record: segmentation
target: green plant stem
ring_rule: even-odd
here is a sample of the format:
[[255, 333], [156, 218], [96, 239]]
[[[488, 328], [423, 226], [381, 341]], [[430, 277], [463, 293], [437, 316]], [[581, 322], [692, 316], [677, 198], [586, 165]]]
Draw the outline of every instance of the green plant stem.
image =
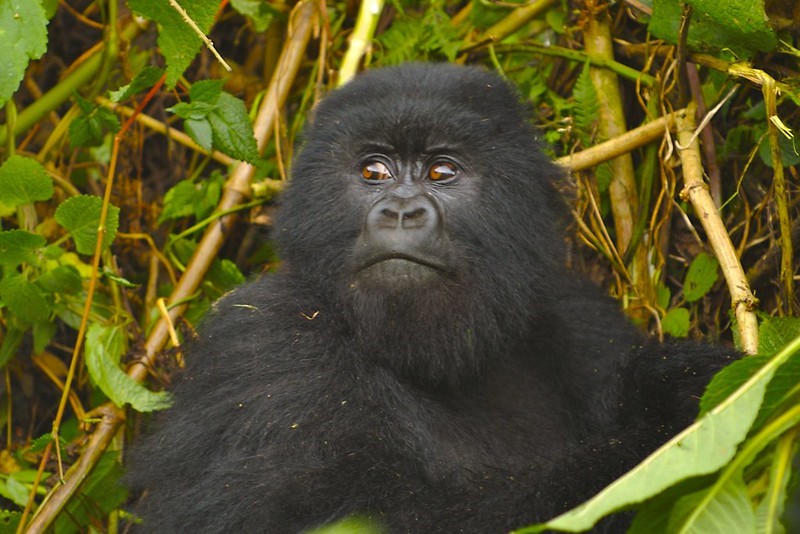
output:
[[656, 78], [650, 75], [623, 64], [613, 59], [597, 56], [580, 51], [557, 46], [547, 46], [534, 43], [527, 43], [523, 44], [503, 44], [495, 45], [495, 50], [499, 53], [531, 53], [554, 57], [558, 57], [570, 60], [583, 65], [588, 61], [591, 66], [605, 68], [624, 78], [638, 82], [645, 87], [653, 87], [656, 83]]
[[339, 71], [337, 83], [339, 87], [354, 77], [361, 61], [372, 41], [384, 4], [383, 0], [362, 0], [360, 5], [359, 12], [355, 27], [349, 39], [349, 46]]
[[[648, 310], [655, 300], [655, 294], [650, 276], [647, 258], [647, 249], [643, 246], [631, 247], [635, 225], [635, 215], [641, 210], [646, 208], [640, 205], [632, 157], [628, 152], [610, 161], [613, 171], [613, 176], [609, 186], [609, 197], [615, 230], [615, 245], [619, 254], [624, 254], [632, 259], [628, 268], [638, 302], [628, 310], [635, 319], [646, 320], [651, 316]], [[600, 104], [598, 123], [598, 133], [604, 141], [622, 135], [627, 129], [618, 77], [616, 73], [604, 68], [590, 66], [590, 76]], [[584, 34], [584, 42], [587, 55], [591, 58], [598, 58], [608, 61], [614, 61], [610, 22], [607, 12], [597, 13], [595, 17], [586, 11], [589, 17]]]
[[497, 42], [517, 31], [525, 24], [556, 3], [556, 0], [534, 0], [533, 2], [514, 9], [511, 13], [485, 31], [482, 36], [494, 42]]
[[[26, 131], [46, 115], [57, 108], [75, 92], [97, 77], [98, 73], [103, 66], [106, 55], [104, 51], [106, 47], [98, 47], [93, 54], [54, 87], [18, 114], [12, 129], [14, 136]], [[139, 32], [139, 28], [135, 23], [131, 22], [122, 30], [121, 37], [126, 40], [130, 40]], [[0, 129], [0, 146], [8, 141], [8, 134], [9, 128], [4, 124]]]
[[782, 162], [778, 128], [772, 119], [777, 116], [776, 91], [774, 80], [770, 77], [766, 77], [765, 82], [762, 86], [762, 92], [764, 96], [767, 119], [767, 130], [772, 160], [774, 196], [778, 215], [780, 230], [781, 263], [780, 274], [783, 286], [784, 299], [783, 310], [786, 315], [792, 315], [793, 309], [796, 305], [794, 294], [793, 246], [791, 236], [791, 223], [789, 213], [785, 176]]

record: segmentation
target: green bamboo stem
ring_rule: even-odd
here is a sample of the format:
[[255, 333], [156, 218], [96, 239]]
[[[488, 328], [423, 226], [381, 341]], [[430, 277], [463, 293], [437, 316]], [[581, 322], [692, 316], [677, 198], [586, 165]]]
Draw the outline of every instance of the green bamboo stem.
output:
[[[655, 300], [653, 286], [649, 271], [645, 247], [640, 245], [628, 253], [636, 227], [636, 215], [640, 209], [636, 179], [631, 155], [627, 153], [621, 155], [610, 162], [613, 174], [609, 189], [610, 202], [616, 234], [616, 247], [619, 253], [631, 258], [630, 273], [638, 299], [646, 307]], [[598, 133], [602, 139], [611, 139], [626, 133], [626, 122], [617, 73], [604, 68], [590, 67], [590, 76], [599, 101]], [[607, 12], [601, 12], [595, 17], [590, 17], [585, 27], [584, 38], [586, 53], [593, 58], [598, 58], [608, 61], [614, 61], [610, 19]], [[637, 317], [647, 318], [650, 313], [636, 306], [642, 311], [632, 314]]]
[[342, 86], [355, 76], [362, 59], [371, 45], [374, 35], [384, 4], [383, 0], [362, 0], [354, 30], [349, 39], [349, 46], [339, 70], [337, 85]]

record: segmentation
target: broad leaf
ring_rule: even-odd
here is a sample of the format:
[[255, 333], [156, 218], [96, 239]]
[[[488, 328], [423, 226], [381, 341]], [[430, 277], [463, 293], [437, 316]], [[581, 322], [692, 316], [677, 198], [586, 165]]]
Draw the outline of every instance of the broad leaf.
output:
[[[69, 231], [75, 243], [77, 251], [82, 254], [90, 255], [94, 253], [97, 238], [102, 206], [102, 199], [88, 194], [70, 198], [60, 204], [55, 213], [55, 220], [62, 226]], [[106, 222], [106, 230], [103, 242], [104, 247], [108, 247], [115, 237], [117, 232], [119, 217], [119, 208], [110, 204]]]
[[0, 168], [0, 203], [9, 206], [14, 206], [30, 204], [36, 201], [42, 201], [50, 199], [54, 191], [52, 179], [47, 174], [43, 166], [37, 161], [31, 158], [15, 155], [9, 158]]
[[93, 381], [114, 403], [121, 407], [126, 404], [130, 404], [134, 409], [140, 412], [147, 412], [164, 409], [170, 407], [170, 396], [165, 392], [152, 392], [129, 377], [118, 365], [125, 348], [124, 330], [120, 326], [108, 327], [94, 322], [89, 328], [86, 337], [86, 364]]
[[22, 263], [36, 263], [36, 257], [34, 252], [45, 245], [46, 241], [42, 236], [18, 229], [0, 232], [0, 265], [4, 265], [10, 267], [15, 267]]
[[18, 88], [30, 60], [37, 59], [43, 55], [46, 50], [47, 42], [47, 28], [48, 20], [41, 0], [1, 0], [0, 5], [0, 59], [0, 106], [4, 105]]

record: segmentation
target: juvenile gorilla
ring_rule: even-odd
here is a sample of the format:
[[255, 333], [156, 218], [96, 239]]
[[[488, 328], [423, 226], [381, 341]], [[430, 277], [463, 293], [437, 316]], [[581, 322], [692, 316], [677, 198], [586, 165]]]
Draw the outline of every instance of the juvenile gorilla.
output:
[[[416, 64], [368, 72], [327, 97], [314, 113], [275, 227], [284, 261], [280, 272], [240, 288], [220, 301], [187, 355], [188, 366], [175, 387], [175, 405], [134, 455], [133, 482], [150, 490], [140, 509], [146, 530], [156, 532], [297, 532], [353, 515], [370, 516], [393, 532], [499, 532], [547, 519], [584, 500], [638, 462], [692, 420], [706, 381], [732, 356], [728, 350], [689, 343], [656, 344], [632, 327], [609, 299], [564, 268], [562, 203], [552, 187], [563, 173], [542, 154], [516, 93], [496, 76], [473, 68]], [[604, 524], [607, 530], [620, 530], [625, 519]]]

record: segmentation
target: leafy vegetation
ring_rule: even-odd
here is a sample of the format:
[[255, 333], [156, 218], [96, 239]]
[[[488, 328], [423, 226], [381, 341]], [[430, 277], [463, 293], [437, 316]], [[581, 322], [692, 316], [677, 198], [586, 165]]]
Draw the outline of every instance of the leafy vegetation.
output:
[[[633, 532], [782, 532], [800, 528], [800, 498], [787, 498], [799, 478], [792, 465], [800, 440], [800, 305], [795, 288], [800, 262], [794, 252], [800, 242], [797, 126], [800, 116], [800, 29], [790, 2], [722, 0], [600, 2], [593, 0], [488, 3], [439, 0], [316, 4], [234, 0], [162, 1], [0, 0], [0, 105], [0, 364], [4, 373], [0, 414], [6, 437], [0, 456], [0, 531], [116, 531], [130, 516], [122, 509], [129, 495], [120, 483], [123, 428], [135, 434], [140, 414], [166, 408], [170, 372], [181, 365], [180, 343], [219, 295], [279, 261], [267, 237], [275, 195], [281, 191], [306, 116], [322, 93], [347, 80], [350, 65], [373, 67], [416, 59], [485, 65], [514, 81], [535, 112], [549, 151], [571, 170], [569, 192], [577, 238], [572, 245], [572, 263], [619, 299], [633, 320], [653, 332], [736, 344], [754, 354], [725, 369], [708, 388], [699, 421], [586, 505], [549, 523], [572, 532], [588, 528], [604, 514], [622, 508], [637, 509]], [[331, 528], [338, 533], [369, 529], [369, 523], [353, 520]], [[628, 144], [626, 130], [638, 133]]]

